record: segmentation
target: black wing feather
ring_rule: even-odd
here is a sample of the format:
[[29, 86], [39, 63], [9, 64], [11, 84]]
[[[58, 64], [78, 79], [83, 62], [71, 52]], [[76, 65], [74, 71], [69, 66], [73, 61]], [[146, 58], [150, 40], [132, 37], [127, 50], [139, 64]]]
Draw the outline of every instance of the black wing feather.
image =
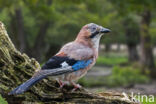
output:
[[54, 56], [48, 60], [42, 67], [42, 70], [47, 69], [45, 70], [50, 69], [60, 68], [61, 67], [61, 63], [65, 62], [69, 65], [71, 66], [75, 64], [78, 60], [75, 60], [68, 57], [56, 56]]

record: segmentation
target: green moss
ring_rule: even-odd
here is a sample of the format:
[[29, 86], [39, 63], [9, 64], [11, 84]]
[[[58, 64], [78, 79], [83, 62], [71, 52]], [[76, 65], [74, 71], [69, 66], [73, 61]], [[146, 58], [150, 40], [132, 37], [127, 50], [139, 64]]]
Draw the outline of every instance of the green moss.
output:
[[0, 104], [8, 104], [7, 101], [5, 101], [4, 97], [3, 99], [1, 95], [0, 94]]
[[7, 90], [8, 88], [8, 87], [2, 84], [1, 83], [0, 88], [3, 89]]

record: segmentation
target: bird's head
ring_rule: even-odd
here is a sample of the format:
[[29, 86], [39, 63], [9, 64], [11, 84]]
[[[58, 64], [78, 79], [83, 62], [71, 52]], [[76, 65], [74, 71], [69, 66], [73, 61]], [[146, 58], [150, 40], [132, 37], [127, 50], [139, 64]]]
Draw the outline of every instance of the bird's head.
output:
[[85, 44], [88, 44], [94, 47], [94, 48], [98, 48], [100, 39], [103, 34], [110, 32], [110, 30], [101, 26], [98, 25], [94, 23], [90, 23], [86, 25], [84, 26], [83, 26], [78, 35], [76, 39], [76, 41], [81, 42]]

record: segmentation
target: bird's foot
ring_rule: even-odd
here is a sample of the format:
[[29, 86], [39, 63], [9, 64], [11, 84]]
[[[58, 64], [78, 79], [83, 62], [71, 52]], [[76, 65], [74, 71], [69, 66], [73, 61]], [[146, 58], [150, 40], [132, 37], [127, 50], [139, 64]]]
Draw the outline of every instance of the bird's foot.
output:
[[60, 79], [58, 82], [60, 86], [61, 87], [58, 87], [62, 89], [63, 87], [66, 83], [61, 81]]
[[82, 88], [82, 86], [78, 84], [72, 83], [74, 87], [72, 90], [72, 92], [76, 91], [78, 89]]

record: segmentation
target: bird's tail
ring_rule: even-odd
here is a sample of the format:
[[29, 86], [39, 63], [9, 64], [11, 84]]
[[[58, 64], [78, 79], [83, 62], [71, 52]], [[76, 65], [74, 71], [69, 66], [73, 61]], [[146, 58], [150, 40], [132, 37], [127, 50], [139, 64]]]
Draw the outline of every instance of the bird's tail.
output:
[[26, 91], [33, 85], [47, 76], [43, 75], [36, 75], [38, 76], [33, 76], [32, 78], [28, 80], [24, 83], [17, 87], [12, 91], [9, 93], [8, 92], [9, 95], [20, 94]]
[[61, 68], [59, 68], [51, 70], [41, 70], [36, 73], [35, 74], [32, 78], [27, 81], [19, 86], [9, 93], [7, 94], [11, 95], [20, 94], [26, 91], [33, 85], [44, 78], [50, 75], [53, 76], [59, 75], [70, 72], [74, 72], [73, 71], [71, 67], [70, 65], [69, 67]]

